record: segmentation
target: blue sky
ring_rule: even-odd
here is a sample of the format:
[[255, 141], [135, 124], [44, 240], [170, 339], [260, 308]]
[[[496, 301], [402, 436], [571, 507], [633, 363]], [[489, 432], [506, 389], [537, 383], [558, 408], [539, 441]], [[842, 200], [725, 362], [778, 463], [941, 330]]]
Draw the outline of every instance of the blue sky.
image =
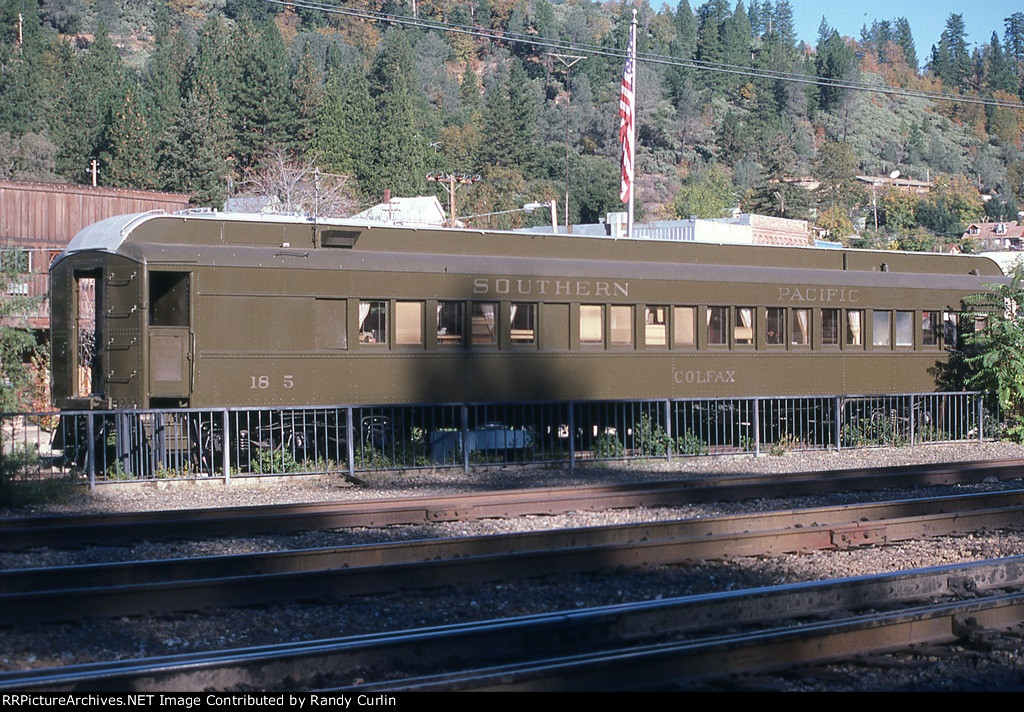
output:
[[[970, 47], [988, 42], [993, 31], [998, 31], [1001, 40], [1005, 31], [1003, 19], [1016, 12], [1024, 12], [1024, 3], [1020, 0], [976, 0], [970, 3], [959, 0], [921, 0], [914, 2], [907, 0], [789, 0], [794, 12], [794, 20], [798, 37], [814, 46], [822, 16], [842, 35], [859, 39], [861, 27], [875, 20], [894, 19], [901, 16], [906, 17], [913, 32], [919, 61], [923, 64], [929, 58], [932, 45], [937, 44], [950, 14], [963, 14], [968, 35], [967, 40]], [[698, 8], [701, 3], [691, 0], [691, 7]]]

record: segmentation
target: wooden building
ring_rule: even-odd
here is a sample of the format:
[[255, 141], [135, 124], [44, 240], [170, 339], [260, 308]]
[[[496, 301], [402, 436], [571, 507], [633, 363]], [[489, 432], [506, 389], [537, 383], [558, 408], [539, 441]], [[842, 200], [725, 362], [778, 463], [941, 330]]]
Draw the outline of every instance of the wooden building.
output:
[[43, 333], [49, 329], [48, 307], [46, 301], [49, 286], [48, 269], [50, 262], [82, 228], [114, 215], [160, 210], [171, 212], [189, 207], [189, 197], [184, 194], [79, 185], [8, 181], [0, 181], [0, 247], [6, 259], [13, 259], [8, 251], [14, 248], [21, 250], [16, 259], [24, 278], [4, 286], [5, 294], [40, 297], [39, 303], [28, 319], [30, 327]]

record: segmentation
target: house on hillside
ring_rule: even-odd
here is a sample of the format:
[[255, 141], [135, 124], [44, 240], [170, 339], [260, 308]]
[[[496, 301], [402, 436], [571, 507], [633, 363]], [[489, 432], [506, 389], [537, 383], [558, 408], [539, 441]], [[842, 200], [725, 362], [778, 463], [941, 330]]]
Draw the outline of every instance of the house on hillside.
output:
[[972, 223], [963, 234], [963, 238], [970, 238], [977, 242], [980, 249], [984, 251], [1019, 251], [1024, 249], [1024, 226], [1015, 221], [1002, 221], [998, 222]]

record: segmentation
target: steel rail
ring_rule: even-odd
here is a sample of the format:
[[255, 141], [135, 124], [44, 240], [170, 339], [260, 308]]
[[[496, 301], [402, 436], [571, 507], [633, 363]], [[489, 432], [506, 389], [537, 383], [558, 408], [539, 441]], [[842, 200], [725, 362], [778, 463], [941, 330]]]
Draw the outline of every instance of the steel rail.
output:
[[543, 651], [548, 656], [608, 647], [618, 641], [650, 641], [658, 636], [687, 634], [733, 626], [775, 623], [798, 615], [805, 618], [833, 614], [838, 611], [967, 594], [975, 595], [1024, 585], [1024, 556], [1001, 559], [866, 576], [663, 599], [420, 629], [255, 647], [0, 673], [0, 690], [76, 690], [103, 689], [163, 691], [249, 687], [273, 689], [289, 678], [303, 682], [316, 679], [336, 685], [368, 669], [394, 670], [420, 665], [425, 660], [446, 660], [457, 666], [515, 660]]
[[678, 541], [682, 551], [700, 549], [686, 560], [736, 555], [782, 553], [790, 551], [854, 547], [907, 539], [918, 536], [962, 533], [982, 527], [1015, 526], [1020, 520], [1015, 509], [1024, 506], [1024, 489], [1005, 492], [947, 496], [687, 519], [439, 539], [299, 549], [267, 552], [0, 570], [0, 594], [80, 588], [110, 587], [166, 581], [293, 573], [326, 569], [350, 568], [464, 557], [498, 555], [578, 547], [621, 545], [635, 542], [669, 540]]
[[[334, 595], [368, 594], [449, 584], [689, 562], [733, 556], [769, 555], [816, 549], [834, 549], [1024, 525], [1021, 492], [829, 508], [692, 520], [399, 543], [152, 562], [137, 562], [138, 566], [108, 565], [9, 570], [0, 576], [0, 625], [186, 610], [221, 605], [242, 605]], [[918, 515], [870, 520], [867, 515], [906, 514], [917, 509]]]
[[0, 549], [13, 550], [42, 546], [59, 547], [144, 540], [152, 541], [352, 527], [368, 527], [569, 512], [645, 506], [672, 506], [698, 502], [803, 495], [895, 487], [976, 483], [993, 477], [1002, 480], [1024, 478], [1024, 460], [1001, 460], [763, 475], [728, 475], [652, 483], [579, 487], [536, 488], [441, 497], [422, 497], [338, 502], [125, 513], [7, 518], [0, 520]]
[[918, 645], [951, 643], [964, 637], [957, 630], [1003, 629], [1024, 624], [1024, 593], [1016, 592], [981, 601], [938, 603], [897, 612], [868, 614], [752, 633], [740, 633], [693, 641], [668, 643], [536, 660], [523, 663], [368, 685], [356, 685], [336, 689], [404, 691], [595, 691], [661, 689], [702, 681], [721, 680], [744, 674], [763, 674], [802, 665], [825, 664], [867, 653], [887, 653]]

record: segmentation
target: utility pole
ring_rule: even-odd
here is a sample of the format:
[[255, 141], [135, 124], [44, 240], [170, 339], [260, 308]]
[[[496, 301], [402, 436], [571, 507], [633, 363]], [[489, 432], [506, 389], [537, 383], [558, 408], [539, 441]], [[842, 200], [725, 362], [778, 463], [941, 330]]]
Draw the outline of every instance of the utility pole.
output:
[[457, 174], [447, 174], [439, 172], [432, 172], [425, 177], [428, 182], [438, 182], [449, 192], [449, 214], [448, 227], [455, 227], [456, 223], [456, 211], [455, 194], [457, 189], [462, 185], [472, 184], [481, 180], [481, 175]]
[[565, 192], [564, 215], [566, 230], [567, 234], [569, 230], [569, 202], [570, 180], [569, 148], [570, 138], [571, 80], [571, 70], [574, 65], [587, 57], [572, 55], [565, 55], [554, 53], [548, 53], [553, 57], [557, 59], [565, 66], [567, 74], [566, 83], [567, 92], [565, 138]]
[[97, 188], [98, 162], [96, 159], [92, 159], [90, 165], [90, 170], [92, 178], [92, 186]]

